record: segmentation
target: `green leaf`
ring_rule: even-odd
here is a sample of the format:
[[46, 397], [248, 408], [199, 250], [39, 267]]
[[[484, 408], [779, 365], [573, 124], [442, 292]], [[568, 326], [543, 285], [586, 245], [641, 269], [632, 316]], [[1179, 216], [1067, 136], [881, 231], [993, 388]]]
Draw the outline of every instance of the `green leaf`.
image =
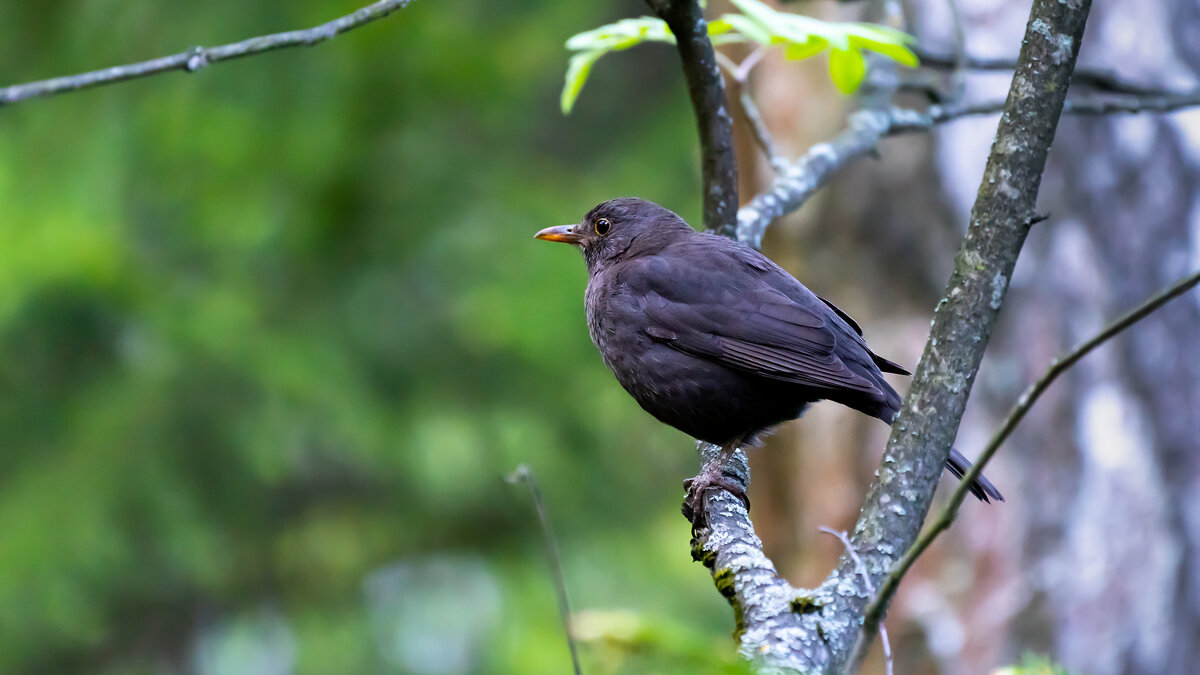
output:
[[914, 44], [916, 41], [914, 37], [900, 30], [882, 24], [862, 23], [847, 24], [850, 28], [850, 32], [866, 37], [873, 37], [878, 40], [886, 42], [905, 45]]
[[857, 49], [831, 49], [829, 68], [831, 78], [835, 86], [844, 94], [850, 94], [857, 90], [864, 78], [866, 65], [861, 52]]
[[741, 14], [727, 14], [714, 22], [710, 23], [710, 35], [712, 31], [711, 26], [715, 23], [721, 22], [753, 41], [767, 46], [772, 43], [772, 33], [757, 22]]
[[742, 11], [745, 15], [765, 25], [772, 24], [781, 13], [763, 3], [758, 0], [731, 0], [732, 4]]
[[896, 44], [872, 41], [855, 36], [849, 36], [850, 44], [858, 47], [865, 48], [888, 57], [902, 65], [916, 68], [919, 64], [919, 60], [916, 54], [906, 46]]
[[732, 30], [733, 30], [733, 26], [726, 21], [724, 15], [723, 17], [709, 21], [707, 25], [708, 35], [711, 37], [726, 34]]
[[843, 25], [828, 24], [823, 34], [828, 40], [832, 49], [846, 51], [851, 50], [850, 39], [847, 31]]
[[585, 83], [593, 65], [607, 51], [603, 49], [596, 49], [577, 53], [571, 57], [565, 79], [564, 87], [560, 99], [560, 105], [564, 115], [569, 115]]
[[665, 23], [659, 19], [651, 17], [626, 18], [625, 19], [574, 35], [566, 41], [566, 47], [571, 51], [610, 50], [619, 50], [628, 48], [645, 41], [653, 41], [674, 43], [674, 37]]
[[771, 36], [770, 41], [756, 40], [765, 44], [784, 44], [796, 42], [805, 42], [814, 34], [821, 34], [823, 28], [829, 24], [799, 15], [777, 11], [757, 0], [731, 0], [733, 4], [743, 11], [749, 22], [756, 25], [762, 31]]
[[851, 44], [877, 52], [894, 60], [903, 65], [916, 68], [919, 64], [918, 56], [908, 47], [915, 41], [911, 36], [888, 27], [868, 24], [853, 24], [848, 29], [849, 40]]
[[787, 46], [784, 53], [785, 57], [790, 60], [800, 60], [808, 58], [821, 52], [828, 46], [828, 42], [822, 38], [815, 36], [811, 36], [805, 43], [793, 43]]

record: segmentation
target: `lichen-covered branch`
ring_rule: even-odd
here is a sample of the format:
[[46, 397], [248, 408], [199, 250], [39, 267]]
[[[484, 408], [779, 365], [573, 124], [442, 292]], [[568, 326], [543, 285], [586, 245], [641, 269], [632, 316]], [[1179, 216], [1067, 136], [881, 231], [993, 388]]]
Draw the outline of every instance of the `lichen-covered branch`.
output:
[[[725, 490], [711, 490], [705, 505], [705, 528], [697, 533], [692, 542], [692, 556], [711, 570], [716, 587], [734, 609], [736, 624], [735, 634], [741, 655], [755, 663], [763, 673], [796, 673], [799, 666], [818, 673], [831, 663], [832, 656], [824, 642], [826, 619], [818, 609], [832, 601], [832, 589], [814, 591], [795, 588], [779, 575], [770, 559], [766, 557], [746, 509], [738, 498]], [[744, 453], [738, 452], [726, 468], [726, 476], [748, 484], [749, 470]], [[697, 448], [703, 458], [719, 452], [719, 447], [700, 443]]]
[[175, 54], [137, 63], [117, 66], [89, 72], [0, 88], [0, 107], [35, 98], [42, 97], [140, 78], [176, 70], [195, 72], [213, 63], [289, 47], [310, 46], [332, 38], [339, 34], [385, 17], [409, 4], [412, 0], [382, 0], [316, 27], [305, 30], [297, 30], [256, 37], [238, 42], [211, 47], [197, 47]]
[[[916, 540], [956, 434], [979, 365], [1007, 291], [1013, 267], [1035, 215], [1035, 206], [1046, 159], [1062, 111], [1090, 7], [1090, 1], [1035, 0], [1009, 93], [971, 215], [970, 222], [944, 296], [935, 310], [931, 333], [903, 407], [895, 421], [880, 468], [865, 503], [852, 539], [870, 574], [880, 582]], [[885, 607], [880, 606], [875, 614], [865, 617], [862, 629], [832, 636], [835, 654], [848, 655], [850, 667], [855, 667], [874, 638]], [[830, 610], [859, 616], [870, 600], [870, 594], [839, 594]], [[854, 573], [854, 561], [844, 555], [832, 578]], [[846, 639], [855, 643], [849, 650]]]
[[734, 237], [738, 204], [736, 159], [733, 146], [732, 119], [727, 107], [723, 82], [700, 4], [695, 0], [647, 0], [647, 4], [665, 21], [675, 37], [699, 130], [704, 194], [703, 220], [707, 230]]

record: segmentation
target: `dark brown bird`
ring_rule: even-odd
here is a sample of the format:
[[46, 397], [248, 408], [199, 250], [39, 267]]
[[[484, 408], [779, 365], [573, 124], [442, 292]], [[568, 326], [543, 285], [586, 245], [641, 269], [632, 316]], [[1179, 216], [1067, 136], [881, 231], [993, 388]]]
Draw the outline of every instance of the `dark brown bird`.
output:
[[[739, 487], [721, 476], [724, 463], [737, 448], [780, 423], [798, 417], [810, 403], [827, 398], [891, 424], [902, 400], [881, 373], [910, 374], [902, 367], [869, 351], [858, 325], [837, 307], [815, 294], [759, 252], [724, 237], [697, 232], [672, 211], [640, 198], [617, 198], [594, 207], [579, 224], [546, 228], [536, 238], [573, 244], [582, 251], [590, 274], [585, 296], [588, 329], [605, 362], [620, 383], [645, 410], [664, 423], [723, 449], [721, 459], [690, 481], [688, 505], [698, 515], [703, 492], [708, 486], [722, 486], [746, 499]], [[970, 488], [981, 501], [1004, 498], [982, 475]], [[971, 464], [954, 449], [945, 467], [960, 478]]]

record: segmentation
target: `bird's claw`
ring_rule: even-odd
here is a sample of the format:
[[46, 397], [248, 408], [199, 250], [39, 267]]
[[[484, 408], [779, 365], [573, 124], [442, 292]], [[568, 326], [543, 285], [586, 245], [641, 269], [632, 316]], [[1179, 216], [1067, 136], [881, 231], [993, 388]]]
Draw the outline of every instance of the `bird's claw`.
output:
[[724, 489], [738, 498], [748, 511], [750, 507], [750, 500], [744, 489], [740, 483], [721, 474], [711, 475], [706, 472], [702, 473], [683, 482], [687, 495], [681, 506], [681, 512], [692, 524], [693, 536], [699, 530], [707, 527], [706, 510], [709, 488], [715, 488]]

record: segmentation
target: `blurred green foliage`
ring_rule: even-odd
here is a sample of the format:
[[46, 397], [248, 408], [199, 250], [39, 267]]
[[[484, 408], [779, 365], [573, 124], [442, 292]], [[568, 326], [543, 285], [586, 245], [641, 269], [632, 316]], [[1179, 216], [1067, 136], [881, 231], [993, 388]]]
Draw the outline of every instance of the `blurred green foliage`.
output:
[[[594, 628], [582, 646], [588, 673], [735, 672], [731, 612], [688, 552], [688, 524], [678, 515], [679, 481], [694, 468], [689, 440], [645, 416], [609, 376], [587, 338], [582, 312], [583, 264], [572, 251], [532, 240], [537, 228], [574, 220], [603, 198], [634, 193], [675, 207], [695, 221], [699, 204], [695, 133], [675, 56], [667, 45], [617, 56], [568, 120], [558, 113], [563, 40], [574, 32], [641, 11], [641, 3], [422, 2], [330, 43], [0, 108], [0, 672], [223, 673], [562, 673], [570, 667], [536, 521], [525, 494], [501, 480], [520, 461], [536, 469], [556, 525], [575, 609], [620, 620]], [[0, 84], [72, 73], [319, 23], [355, 9], [360, 2], [153, 2], [64, 0], [0, 3]]]
[[993, 675], [1069, 675], [1068, 671], [1052, 661], [1048, 657], [1026, 652], [1022, 657], [1019, 664], [997, 669]]

